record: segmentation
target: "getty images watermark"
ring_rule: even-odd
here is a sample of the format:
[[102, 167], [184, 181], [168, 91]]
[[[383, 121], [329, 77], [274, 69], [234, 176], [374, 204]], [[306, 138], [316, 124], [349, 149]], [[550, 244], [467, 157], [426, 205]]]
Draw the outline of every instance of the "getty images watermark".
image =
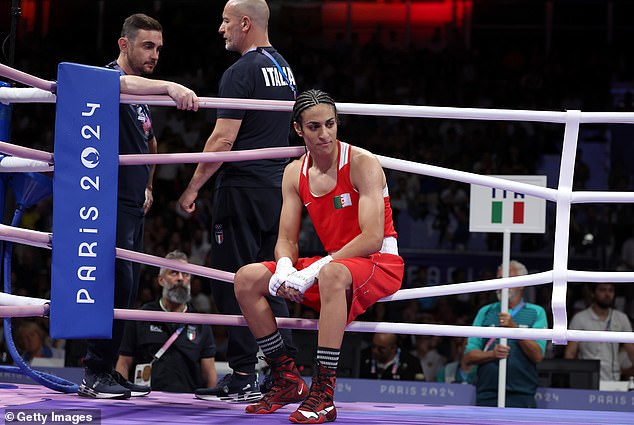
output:
[[100, 409], [30, 409], [6, 408], [4, 414], [5, 424], [18, 425], [32, 425], [36, 424], [43, 425], [66, 425], [70, 424], [77, 425], [82, 424], [101, 425], [101, 413]]

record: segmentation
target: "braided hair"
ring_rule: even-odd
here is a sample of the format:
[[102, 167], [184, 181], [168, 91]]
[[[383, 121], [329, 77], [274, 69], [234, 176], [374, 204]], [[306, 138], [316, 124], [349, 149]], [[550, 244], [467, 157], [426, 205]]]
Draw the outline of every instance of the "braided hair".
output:
[[308, 108], [321, 104], [328, 104], [332, 106], [337, 117], [337, 109], [334, 101], [330, 95], [320, 90], [314, 89], [309, 89], [299, 94], [293, 107], [292, 115], [293, 121], [297, 122], [301, 127], [302, 123], [301, 114]]

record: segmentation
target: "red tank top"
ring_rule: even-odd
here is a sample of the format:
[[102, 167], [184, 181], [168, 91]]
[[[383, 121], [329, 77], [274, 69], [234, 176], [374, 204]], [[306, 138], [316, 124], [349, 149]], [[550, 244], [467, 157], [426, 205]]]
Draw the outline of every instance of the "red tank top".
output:
[[[336, 186], [329, 192], [321, 196], [314, 196], [309, 189], [308, 170], [311, 162], [310, 153], [306, 154], [302, 164], [299, 185], [299, 195], [308, 212], [317, 234], [325, 249], [329, 253], [337, 251], [361, 233], [358, 218], [358, 208], [359, 194], [350, 181], [350, 165], [351, 145], [338, 141], [339, 156]], [[385, 207], [384, 230], [384, 237], [397, 236], [393, 226], [392, 213], [387, 186], [383, 190]]]

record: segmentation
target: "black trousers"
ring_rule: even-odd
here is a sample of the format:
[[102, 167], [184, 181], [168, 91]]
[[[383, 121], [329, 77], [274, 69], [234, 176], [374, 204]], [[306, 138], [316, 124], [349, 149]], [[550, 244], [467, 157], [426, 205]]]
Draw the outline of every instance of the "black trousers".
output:
[[[282, 199], [280, 188], [250, 188], [222, 187], [215, 189], [213, 197], [211, 267], [230, 272], [235, 272], [244, 265], [251, 263], [274, 259], [274, 250], [277, 238]], [[232, 370], [247, 373], [254, 373], [257, 359], [258, 346], [248, 327], [228, 327], [227, 361]], [[212, 281], [212, 292], [219, 310], [223, 314], [242, 315], [241, 311], [235, 296], [232, 282]], [[269, 297], [268, 300], [275, 317], [289, 317], [289, 311], [285, 300], [279, 297]], [[292, 341], [292, 332], [288, 329], [279, 329], [289, 354], [295, 358], [297, 350]]]
[[[117, 359], [125, 322], [120, 320], [113, 320], [112, 339], [93, 339], [87, 340], [87, 352], [84, 362], [86, 367], [95, 372], [108, 371], [113, 369]], [[120, 205], [117, 211], [117, 224], [116, 247], [143, 252], [143, 232], [144, 218], [142, 210], [135, 208], [127, 208]], [[130, 308], [134, 303], [137, 297], [140, 274], [140, 263], [116, 259], [115, 264], [115, 275], [114, 308]]]

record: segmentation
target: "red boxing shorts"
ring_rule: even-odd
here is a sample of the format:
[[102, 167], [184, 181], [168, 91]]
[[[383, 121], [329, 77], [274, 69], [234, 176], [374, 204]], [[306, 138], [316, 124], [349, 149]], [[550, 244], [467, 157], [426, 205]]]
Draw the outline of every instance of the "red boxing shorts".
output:
[[[380, 299], [394, 293], [400, 289], [404, 273], [404, 261], [399, 255], [378, 252], [367, 257], [358, 257], [342, 259], [337, 259], [332, 261], [346, 266], [352, 275], [352, 287], [351, 297], [348, 301], [348, 324], [374, 304]], [[319, 283], [317, 280], [314, 285], [309, 288], [304, 295], [303, 304], [319, 312], [321, 304], [319, 292]], [[313, 257], [311, 258], [299, 258], [294, 267], [298, 270], [302, 270], [323, 257]], [[275, 273], [276, 263], [272, 261], [262, 263], [271, 273]]]

